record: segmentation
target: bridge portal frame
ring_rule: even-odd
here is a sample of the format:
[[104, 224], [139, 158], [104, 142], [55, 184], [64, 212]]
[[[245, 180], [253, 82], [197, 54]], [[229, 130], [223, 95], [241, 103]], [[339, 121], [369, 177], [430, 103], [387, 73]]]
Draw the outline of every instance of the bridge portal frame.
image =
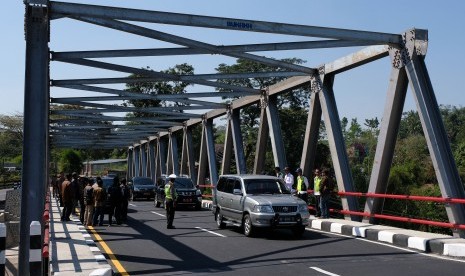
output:
[[[169, 171], [168, 159], [174, 171], [177, 163], [177, 148], [171, 136], [168, 148], [166, 139], [175, 132], [201, 124], [202, 130], [198, 171], [193, 173], [193, 149], [188, 133], [183, 139], [183, 154], [188, 160], [190, 174], [200, 183], [205, 183], [208, 167], [211, 183], [216, 183], [218, 174], [213, 135], [213, 119], [226, 114], [229, 107], [225, 104], [189, 99], [189, 95], [136, 95], [127, 91], [94, 86], [100, 84], [158, 80], [179, 81], [232, 90], [228, 93], [220, 92], [216, 95], [241, 96], [229, 105], [232, 118], [230, 131], [240, 172], [244, 171], [242, 160], [237, 115], [240, 109], [259, 102], [263, 103], [254, 172], [260, 173], [268, 135], [272, 141], [272, 149], [276, 166], [286, 166], [285, 152], [280, 134], [279, 118], [275, 103], [276, 96], [302, 86], [311, 86], [310, 106], [301, 164], [307, 176], [312, 168], [320, 121], [323, 115], [326, 127], [339, 190], [354, 191], [333, 90], [334, 75], [387, 56], [392, 58], [392, 70], [383, 119], [372, 173], [368, 190], [377, 193], [386, 191], [387, 180], [407, 86], [411, 86], [431, 156], [443, 197], [465, 198], [465, 193], [455, 164], [429, 76], [424, 61], [427, 45], [427, 30], [410, 29], [402, 35], [237, 19], [190, 15], [38, 0], [29, 0], [25, 3], [26, 57], [22, 210], [19, 274], [28, 274], [29, 244], [25, 230], [32, 220], [40, 221], [47, 181], [49, 147], [116, 147], [131, 144], [128, 148], [128, 176], [147, 174], [156, 177]], [[179, 48], [57, 52], [49, 52], [50, 21], [64, 17], [184, 46]], [[97, 57], [119, 57], [206, 54], [219, 54], [236, 58], [242, 58], [269, 65], [285, 68], [289, 71], [236, 74], [212, 74], [181, 76], [128, 67], [89, 59]], [[328, 40], [218, 46], [165, 33], [127, 23], [120, 20], [191, 26], [206, 28], [259, 32], [324, 38]], [[119, 121], [122, 117], [98, 115], [92, 110], [50, 110], [49, 103], [71, 104], [98, 109], [101, 113], [141, 111], [166, 115], [170, 119], [138, 118], [127, 118], [127, 121], [143, 122], [151, 125], [153, 129], [123, 132], [116, 136], [98, 135], [99, 140], [72, 139], [69, 135], [73, 130], [64, 126], [69, 123], [98, 129], [102, 127], [101, 121]], [[251, 54], [260, 51], [343, 47], [370, 46], [355, 53], [315, 68], [310, 68]], [[61, 80], [49, 80], [49, 62], [53, 61], [140, 75], [144, 76], [135, 80], [115, 78]], [[180, 108], [151, 108], [142, 110], [120, 106], [100, 104], [92, 101], [137, 99], [169, 99], [192, 104], [182, 110], [213, 109], [205, 114], [179, 113]], [[210, 81], [214, 79], [264, 77], [285, 76], [289, 79], [268, 87], [265, 91]], [[50, 86], [118, 95], [118, 97], [93, 97], [51, 98], [49, 93]], [[465, 209], [463, 205], [446, 206], [450, 223], [465, 224]], [[153, 166], [148, 166], [142, 157], [147, 155], [141, 144], [154, 142]], [[373, 214], [383, 206], [381, 199], [368, 200], [365, 209]], [[343, 207], [352, 211], [356, 209], [355, 198], [343, 199]], [[48, 113], [66, 115], [68, 119], [48, 119]], [[455, 236], [465, 237], [464, 231], [454, 231]], [[195, 93], [200, 97], [209, 97], [209, 93]]]

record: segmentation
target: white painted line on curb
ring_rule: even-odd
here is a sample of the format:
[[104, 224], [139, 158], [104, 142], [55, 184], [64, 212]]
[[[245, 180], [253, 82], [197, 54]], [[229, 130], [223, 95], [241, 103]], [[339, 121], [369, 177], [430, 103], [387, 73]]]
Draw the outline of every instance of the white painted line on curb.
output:
[[330, 232], [333, 232], [341, 234], [342, 232], [342, 228], [343, 224], [339, 223], [332, 223], [330, 226]]
[[332, 273], [330, 272], [317, 267], [308, 267], [310, 268], [324, 274], [332, 276], [341, 276], [338, 274]]
[[163, 217], [167, 217], [165, 215], [152, 211], [151, 212], [152, 213]]
[[422, 251], [426, 251], [426, 247], [427, 241], [429, 239], [418, 237], [409, 237], [408, 240], [408, 247], [411, 248], [417, 249]]
[[209, 233], [212, 234], [222, 237], [228, 237], [226, 236], [212, 231], [199, 227], [195, 227], [195, 228]]
[[448, 256], [459, 257], [465, 257], [465, 244], [449, 244], [445, 243], [444, 245], [444, 249], [443, 254]]
[[320, 220], [312, 220], [311, 225], [311, 227], [316, 229], [321, 230], [322, 221]]
[[388, 231], [379, 231], [378, 234], [378, 240], [381, 241], [387, 242], [392, 244], [393, 242], [393, 238], [395, 234], [395, 233]]

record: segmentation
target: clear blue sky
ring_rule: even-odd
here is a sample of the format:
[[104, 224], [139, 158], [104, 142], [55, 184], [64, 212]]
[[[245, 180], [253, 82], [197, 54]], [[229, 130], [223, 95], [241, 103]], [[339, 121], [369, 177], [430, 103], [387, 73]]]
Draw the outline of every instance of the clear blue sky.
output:
[[[465, 1], [373, 1], [353, 0], [349, 1], [273, 0], [262, 1], [242, 0], [227, 1], [207, 0], [176, 0], [164, 1], [160, 0], [114, 1], [74, 1], [81, 3], [88, 3], [173, 12], [289, 23], [318, 26], [383, 32], [399, 34], [413, 27], [429, 30], [429, 45], [426, 62], [439, 104], [463, 106], [465, 102], [465, 91], [463, 85], [465, 58], [465, 30], [465, 18], [462, 14], [465, 10]], [[24, 7], [22, 0], [8, 0], [2, 3], [3, 16], [0, 17], [2, 42], [0, 46], [1, 73], [0, 114], [23, 113], [25, 46], [23, 27]], [[365, 118], [381, 117], [389, 78], [390, 66], [388, 57], [373, 64], [337, 76], [335, 82], [335, 91], [340, 117], [358, 118], [361, 123]], [[51, 50], [56, 51], [105, 49], [117, 49], [163, 47], [172, 47], [173, 45], [125, 34], [66, 19], [60, 19], [52, 22]], [[187, 27], [173, 27], [156, 25], [163, 31], [172, 31], [179, 35], [219, 45], [268, 42], [275, 41], [268, 35], [252, 33], [230, 33], [207, 30], [199, 30]], [[179, 63], [186, 62], [194, 65], [197, 73], [214, 73], [214, 69], [220, 62], [233, 63], [233, 59], [214, 56], [200, 56], [191, 58], [182, 57], [162, 58], [140, 58], [130, 62], [130, 66], [141, 67], [149, 66], [157, 70], [162, 70]], [[263, 55], [281, 58], [288, 57], [297, 57], [307, 60], [307, 66], [314, 67], [357, 50], [353, 48], [339, 50], [307, 51], [292, 51], [275, 54], [263, 53]], [[94, 71], [53, 63], [51, 67], [53, 79], [95, 77]], [[415, 109], [411, 93], [408, 94], [405, 110]], [[54, 89], [51, 96], [72, 95], [68, 92]], [[116, 77], [125, 75], [104, 72], [103, 76]], [[191, 91], [212, 91], [198, 86]], [[279, 36], [280, 41], [289, 41], [291, 37]]]

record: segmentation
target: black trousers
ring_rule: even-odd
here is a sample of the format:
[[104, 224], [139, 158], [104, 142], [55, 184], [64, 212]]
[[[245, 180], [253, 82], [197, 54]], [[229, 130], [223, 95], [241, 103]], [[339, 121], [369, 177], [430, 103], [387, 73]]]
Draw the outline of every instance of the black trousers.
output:
[[169, 227], [173, 226], [173, 224], [175, 213], [175, 204], [173, 200], [166, 200], [165, 205], [167, 221], [167, 226]]

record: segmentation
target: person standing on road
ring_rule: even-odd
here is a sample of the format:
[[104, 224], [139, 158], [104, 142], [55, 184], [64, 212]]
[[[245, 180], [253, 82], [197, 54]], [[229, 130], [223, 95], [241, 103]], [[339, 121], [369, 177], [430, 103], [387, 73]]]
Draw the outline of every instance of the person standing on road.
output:
[[303, 200], [308, 204], [308, 194], [307, 189], [309, 185], [308, 178], [302, 175], [302, 170], [303, 169], [299, 168], [296, 170], [297, 176], [297, 186], [296, 184], [297, 197], [301, 198]]
[[66, 174], [66, 178], [62, 183], [61, 192], [62, 190], [62, 196], [63, 207], [62, 212], [61, 221], [70, 221], [70, 215], [72, 211], [73, 205], [73, 193], [71, 183], [71, 178], [72, 178], [70, 174]]
[[124, 223], [127, 220], [128, 206], [130, 198], [130, 189], [125, 178], [122, 178], [120, 187], [122, 192], [123, 197], [122, 195], [121, 215], [121, 219]]
[[175, 213], [176, 203], [177, 193], [174, 184], [176, 177], [175, 173], [168, 176], [169, 182], [166, 184], [164, 189], [165, 193], [165, 205], [167, 221], [167, 229], [175, 229], [175, 227], [173, 224]]
[[320, 186], [321, 180], [320, 171], [317, 167], [314, 171], [314, 189], [313, 187], [314, 193], [314, 197], [316, 202], [315, 207], [315, 215], [316, 217], [320, 217], [321, 216], [320, 201], [321, 194], [320, 193]]
[[87, 184], [85, 188], [84, 189], [84, 200], [86, 205], [85, 209], [84, 220], [83, 224], [86, 226], [92, 226], [93, 221], [93, 217], [92, 217], [94, 209], [94, 204], [95, 204], [93, 196], [93, 188], [92, 186], [93, 184], [91, 179], [87, 179]]
[[322, 179], [320, 185], [321, 200], [320, 202], [321, 214], [321, 218], [329, 218], [329, 201], [334, 188], [334, 183], [332, 179], [329, 174], [329, 169], [326, 168], [322, 170]]
[[294, 183], [294, 177], [290, 171], [290, 169], [289, 167], [285, 167], [284, 172], [285, 170], [285, 174], [284, 179], [287, 189], [288, 187], [289, 192], [293, 193], [294, 191], [293, 187]]
[[101, 178], [97, 176], [97, 187], [94, 187], [93, 193], [94, 203], [93, 225], [93, 226], [97, 226], [97, 225], [101, 226], [103, 225], [104, 215], [104, 211], [106, 198], [107, 198], [105, 189], [101, 188], [103, 187], [103, 182]]
[[108, 193], [109, 198], [110, 202], [110, 210], [108, 216], [109, 226], [112, 226], [113, 220], [113, 214], [114, 216], [117, 224], [120, 225], [121, 223], [121, 208], [123, 197], [122, 192], [120, 188], [119, 178], [115, 177], [113, 180], [113, 185], [109, 188]]

